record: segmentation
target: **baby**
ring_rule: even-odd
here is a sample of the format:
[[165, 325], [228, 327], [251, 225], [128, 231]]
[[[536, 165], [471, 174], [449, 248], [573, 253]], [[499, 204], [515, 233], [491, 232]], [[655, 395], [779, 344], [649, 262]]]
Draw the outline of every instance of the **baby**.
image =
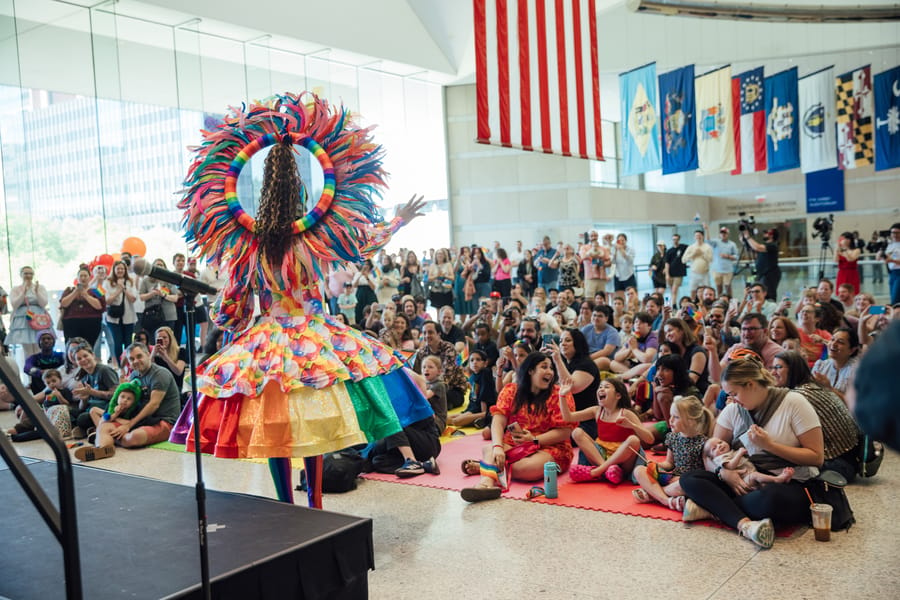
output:
[[732, 470], [739, 472], [744, 482], [753, 489], [757, 488], [768, 483], [785, 483], [791, 480], [794, 474], [794, 469], [786, 466], [779, 475], [771, 475], [758, 472], [755, 466], [747, 455], [747, 450], [743, 447], [737, 450], [732, 450], [729, 444], [723, 440], [713, 437], [705, 442], [703, 451], [704, 465], [707, 470], [717, 472], [721, 469]]

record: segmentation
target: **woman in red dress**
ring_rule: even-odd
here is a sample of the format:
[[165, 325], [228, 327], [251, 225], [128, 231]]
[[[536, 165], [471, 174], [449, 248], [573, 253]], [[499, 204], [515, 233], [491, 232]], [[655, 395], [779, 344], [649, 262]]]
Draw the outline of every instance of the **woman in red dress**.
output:
[[844, 283], [848, 283], [852, 285], [854, 290], [854, 295], [858, 294], [860, 289], [860, 280], [858, 264], [858, 260], [862, 250], [850, 247], [854, 237], [850, 232], [845, 232], [838, 238], [835, 259], [838, 264], [838, 268], [836, 288], [838, 288]]

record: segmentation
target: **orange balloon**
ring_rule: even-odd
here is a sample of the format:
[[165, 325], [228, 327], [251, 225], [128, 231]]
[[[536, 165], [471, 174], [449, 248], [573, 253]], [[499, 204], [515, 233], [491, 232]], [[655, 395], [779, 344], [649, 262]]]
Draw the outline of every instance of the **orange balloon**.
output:
[[112, 254], [113, 262], [121, 261], [121, 253], [114, 253]]
[[146, 257], [146, 244], [140, 238], [134, 237], [129, 237], [124, 240], [122, 244], [121, 252], [126, 252], [134, 256]]
[[108, 254], [102, 254], [95, 258], [94, 264], [98, 264], [103, 265], [107, 268], [107, 271], [111, 270], [114, 259], [112, 255]]

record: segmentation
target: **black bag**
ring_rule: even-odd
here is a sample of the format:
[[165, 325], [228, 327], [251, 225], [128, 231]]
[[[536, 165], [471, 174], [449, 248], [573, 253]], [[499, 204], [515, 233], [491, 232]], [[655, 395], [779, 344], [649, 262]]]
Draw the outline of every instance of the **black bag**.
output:
[[142, 318], [152, 321], [161, 321], [163, 318], [163, 312], [161, 304], [154, 304], [156, 305], [145, 306], [144, 309]]
[[846, 479], [835, 471], [826, 470], [821, 472], [818, 477], [807, 481], [805, 486], [814, 502], [832, 505], [832, 531], [841, 531], [850, 528], [856, 521], [844, 488], [847, 484]]
[[857, 461], [857, 474], [862, 477], [870, 477], [876, 475], [884, 458], [884, 448], [882, 443], [873, 440], [867, 435], [861, 434], [859, 440]]
[[356, 489], [358, 476], [362, 473], [365, 458], [353, 447], [336, 452], [328, 453], [323, 456], [322, 478], [322, 491], [326, 493], [344, 493]]
[[124, 300], [118, 304], [113, 304], [107, 305], [106, 310], [108, 316], [117, 319], [121, 319], [124, 315]]

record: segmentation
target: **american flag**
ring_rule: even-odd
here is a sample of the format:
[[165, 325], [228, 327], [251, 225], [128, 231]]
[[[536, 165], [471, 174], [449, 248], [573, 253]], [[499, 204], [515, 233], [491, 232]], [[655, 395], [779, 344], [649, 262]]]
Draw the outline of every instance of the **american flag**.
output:
[[596, 14], [595, 0], [473, 0], [475, 33], [477, 116], [477, 142], [563, 155], [602, 160]]

